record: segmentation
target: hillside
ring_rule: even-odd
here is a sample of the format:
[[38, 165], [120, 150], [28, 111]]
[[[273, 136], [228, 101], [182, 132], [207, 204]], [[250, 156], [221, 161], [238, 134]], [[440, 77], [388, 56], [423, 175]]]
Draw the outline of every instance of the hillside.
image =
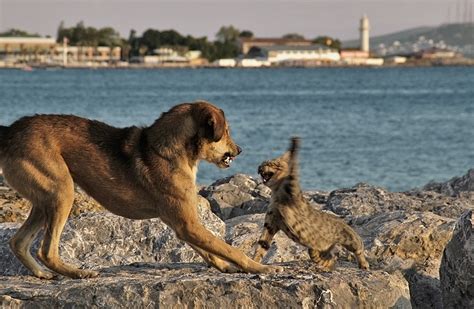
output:
[[[406, 46], [411, 45], [415, 45], [420, 42], [420, 37], [424, 37], [423, 42], [432, 42], [431, 45], [444, 45], [451, 48], [457, 49], [462, 52], [468, 54], [474, 54], [474, 23], [466, 23], [462, 24], [445, 24], [435, 27], [419, 27], [397, 32], [379, 36], [371, 37], [370, 41], [371, 49], [374, 50], [380, 47], [381, 44], [387, 47], [394, 45], [394, 42], [398, 41], [397, 45], [401, 45]], [[343, 42], [343, 48], [354, 47], [358, 47], [359, 43], [358, 39]]]

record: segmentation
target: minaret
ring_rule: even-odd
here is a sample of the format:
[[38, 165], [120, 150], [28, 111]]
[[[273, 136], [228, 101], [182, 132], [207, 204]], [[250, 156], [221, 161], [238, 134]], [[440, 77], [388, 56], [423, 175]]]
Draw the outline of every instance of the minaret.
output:
[[365, 15], [361, 18], [360, 23], [360, 48], [362, 51], [369, 52], [370, 48], [369, 41], [369, 29], [370, 29], [369, 25], [369, 21], [368, 17]]

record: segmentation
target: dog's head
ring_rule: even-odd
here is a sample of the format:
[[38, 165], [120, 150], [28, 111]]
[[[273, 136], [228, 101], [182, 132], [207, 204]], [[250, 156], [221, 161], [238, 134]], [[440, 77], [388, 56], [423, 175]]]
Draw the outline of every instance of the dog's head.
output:
[[230, 135], [229, 127], [223, 111], [215, 106], [207, 102], [195, 102], [192, 107], [192, 111], [193, 117], [197, 125], [198, 149], [198, 158], [214, 164], [221, 168], [228, 168], [236, 156], [241, 153], [241, 149], [233, 140]]
[[258, 172], [262, 179], [265, 185], [269, 186], [274, 192], [282, 182], [289, 174], [289, 156], [290, 158], [289, 152], [287, 152], [280, 157], [262, 162], [258, 168]]

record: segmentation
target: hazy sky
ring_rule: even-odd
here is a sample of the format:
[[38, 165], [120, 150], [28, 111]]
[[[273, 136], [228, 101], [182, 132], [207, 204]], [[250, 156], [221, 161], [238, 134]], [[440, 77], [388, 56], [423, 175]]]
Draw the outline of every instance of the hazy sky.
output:
[[359, 18], [365, 13], [370, 18], [372, 35], [383, 34], [418, 26], [435, 25], [455, 20], [458, 15], [463, 19], [462, 7], [467, 3], [474, 3], [474, 0], [307, 0], [195, 0], [69, 0], [0, 0], [0, 32], [13, 27], [45, 35], [55, 36], [58, 25], [62, 19], [66, 26], [71, 26], [82, 20], [87, 25], [98, 27], [111, 26], [118, 30], [124, 37], [128, 37], [129, 30], [133, 28], [140, 33], [147, 28], [163, 29], [175, 29], [183, 34], [190, 34], [196, 36], [207, 36], [213, 39], [220, 26], [232, 24], [240, 29], [249, 29], [259, 36], [279, 36], [292, 32], [300, 33], [310, 38], [325, 34], [343, 39], [357, 38]]

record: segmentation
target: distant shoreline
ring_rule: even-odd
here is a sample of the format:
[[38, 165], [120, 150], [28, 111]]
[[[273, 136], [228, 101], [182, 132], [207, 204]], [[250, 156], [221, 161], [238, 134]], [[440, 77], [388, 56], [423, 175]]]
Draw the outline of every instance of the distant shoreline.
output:
[[448, 63], [416, 63], [394, 64], [386, 64], [378, 66], [364, 65], [331, 64], [329, 65], [285, 65], [266, 67], [223, 67], [208, 65], [142, 65], [138, 64], [124, 65], [72, 65], [65, 66], [25, 64], [19, 65], [10, 65], [0, 66], [0, 70], [19, 70], [28, 71], [40, 69], [45, 70], [74, 69], [119, 69], [145, 70], [168, 69], [221, 69], [225, 70], [240, 69], [285, 69], [290, 68], [307, 69], [330, 68], [405, 68], [428, 67], [470, 67], [474, 66], [474, 59], [469, 59], [467, 61]]

